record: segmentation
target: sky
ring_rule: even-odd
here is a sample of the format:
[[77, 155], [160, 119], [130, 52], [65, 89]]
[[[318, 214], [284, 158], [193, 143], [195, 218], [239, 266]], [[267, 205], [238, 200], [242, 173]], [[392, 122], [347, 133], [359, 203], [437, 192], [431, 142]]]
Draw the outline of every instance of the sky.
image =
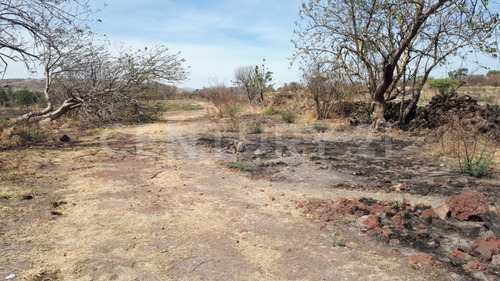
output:
[[[286, 83], [301, 80], [301, 74], [296, 64], [290, 67], [290, 59], [293, 54], [293, 47], [289, 40], [293, 38], [294, 23], [298, 18], [298, 13], [302, 0], [140, 0], [89, 0], [92, 7], [101, 10], [92, 16], [101, 21], [92, 26], [97, 33], [104, 34], [113, 42], [122, 42], [124, 45], [139, 49], [157, 44], [164, 44], [174, 53], [181, 52], [180, 56], [186, 60], [185, 66], [189, 68], [189, 79], [175, 86], [199, 89], [222, 83], [231, 87], [235, 69], [242, 66], [261, 65], [263, 58], [269, 71], [273, 72], [273, 83], [276, 89]], [[22, 64], [10, 64], [4, 78], [15, 78], [42, 77], [41, 73], [35, 76], [28, 74]], [[458, 67], [469, 67], [460, 63], [459, 65], [438, 69], [434, 75], [446, 77], [448, 71]], [[500, 66], [498, 61], [490, 67], [496, 68]], [[472, 66], [470, 70], [475, 70]]]

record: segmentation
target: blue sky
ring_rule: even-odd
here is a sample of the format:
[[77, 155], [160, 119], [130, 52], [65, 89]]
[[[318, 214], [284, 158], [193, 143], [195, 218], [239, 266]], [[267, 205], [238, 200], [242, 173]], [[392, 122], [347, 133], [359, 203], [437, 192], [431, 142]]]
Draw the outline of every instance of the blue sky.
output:
[[[104, 9], [95, 16], [103, 21], [96, 25], [97, 32], [105, 34], [113, 41], [119, 41], [138, 48], [160, 43], [166, 45], [173, 52], [181, 51], [181, 56], [187, 60], [185, 65], [190, 67], [189, 80], [177, 85], [183, 87], [199, 88], [212, 85], [214, 80], [230, 86], [235, 69], [240, 66], [261, 64], [262, 59], [266, 59], [266, 65], [274, 74], [274, 84], [278, 87], [285, 83], [300, 80], [300, 74], [296, 67], [290, 69], [289, 59], [292, 55], [292, 47], [290, 43], [301, 0], [246, 0], [187, 1], [173, 0], [168, 1], [148, 0], [107, 0]], [[102, 1], [92, 0], [91, 2], [96, 8], [103, 7]]]

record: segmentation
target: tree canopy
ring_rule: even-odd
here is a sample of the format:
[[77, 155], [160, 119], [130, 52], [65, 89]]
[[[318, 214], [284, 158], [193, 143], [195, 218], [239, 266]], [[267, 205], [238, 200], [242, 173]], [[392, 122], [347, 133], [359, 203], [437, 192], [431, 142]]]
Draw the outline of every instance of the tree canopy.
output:
[[498, 11], [488, 1], [474, 0], [426, 0], [410, 1], [388, 0], [310, 0], [302, 5], [293, 42], [296, 50], [295, 59], [301, 59], [333, 65], [337, 68], [342, 69], [352, 82], [362, 82], [372, 97], [374, 105], [373, 117], [375, 121], [383, 121], [383, 105], [385, 101], [394, 99], [399, 95], [411, 95], [412, 103], [416, 105], [419, 97], [418, 90], [410, 94], [409, 89], [418, 89], [417, 85], [403, 89], [399, 84], [418, 80], [410, 78], [421, 77], [419, 86], [423, 86], [433, 68], [444, 63], [451, 56], [466, 57], [469, 52], [484, 52], [496, 57], [498, 53], [496, 35], [498, 31], [499, 20]]

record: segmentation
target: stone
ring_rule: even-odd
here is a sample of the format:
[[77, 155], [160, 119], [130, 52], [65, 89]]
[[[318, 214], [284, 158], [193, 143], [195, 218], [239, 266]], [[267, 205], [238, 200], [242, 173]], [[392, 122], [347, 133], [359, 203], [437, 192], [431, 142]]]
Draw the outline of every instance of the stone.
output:
[[474, 261], [469, 261], [465, 266], [466, 269], [471, 270], [483, 271], [487, 269], [487, 265], [479, 263], [480, 262]]
[[356, 207], [356, 204], [351, 202], [345, 198], [341, 198], [341, 199], [337, 201], [330, 207], [331, 211], [340, 213], [345, 214], [349, 214], [353, 213]]
[[421, 254], [417, 254], [409, 256], [407, 258], [408, 261], [412, 262], [431, 266], [435, 264], [435, 261], [432, 256], [429, 255], [424, 253], [419, 253]]
[[437, 218], [438, 216], [434, 210], [432, 209], [427, 209], [429, 210], [425, 210], [420, 216], [422, 219], [433, 218]]
[[371, 215], [372, 214], [388, 214], [386, 213], [390, 212], [390, 207], [386, 206], [384, 206], [377, 204], [373, 204], [370, 210]]
[[460, 250], [457, 249], [453, 250], [449, 257], [461, 259], [465, 259], [467, 256], [468, 255]]
[[236, 152], [243, 152], [244, 150], [244, 146], [243, 142], [237, 142], [236, 147]]
[[384, 183], [391, 183], [392, 181], [392, 179], [388, 176], [384, 176], [386, 177], [383, 177], [381, 181]]
[[370, 228], [374, 228], [379, 226], [379, 220], [377, 216], [375, 215], [369, 215], [362, 223]]
[[391, 218], [391, 220], [393, 223], [401, 225], [406, 223], [406, 221], [403, 217], [402, 215], [398, 214], [397, 214]]
[[492, 258], [491, 264], [494, 266], [500, 266], [500, 254], [496, 255], [495, 254]]
[[58, 139], [62, 142], [68, 142], [70, 141], [70, 137], [67, 135], [65, 134]]
[[498, 237], [500, 237], [500, 215], [496, 213], [489, 211], [488, 211], [481, 215], [482, 220], [488, 228], [490, 230]]
[[449, 209], [448, 205], [444, 204], [438, 207], [434, 208], [435, 213], [439, 216], [440, 219], [445, 220], [449, 215]]
[[489, 237], [485, 239], [481, 238], [477, 238], [471, 246], [471, 250], [470, 253], [472, 256], [479, 257], [483, 259], [488, 260], [492, 259], [492, 256], [500, 254], [500, 240], [495, 237]]
[[265, 153], [263, 152], [259, 149], [257, 149], [256, 151], [255, 149], [254, 155], [258, 157], [264, 156]]
[[483, 193], [477, 192], [466, 192], [455, 196], [448, 197], [446, 200], [446, 205], [448, 205], [451, 213], [451, 217], [457, 218], [458, 220], [465, 221], [474, 216], [480, 216], [485, 213], [489, 209], [486, 197]]

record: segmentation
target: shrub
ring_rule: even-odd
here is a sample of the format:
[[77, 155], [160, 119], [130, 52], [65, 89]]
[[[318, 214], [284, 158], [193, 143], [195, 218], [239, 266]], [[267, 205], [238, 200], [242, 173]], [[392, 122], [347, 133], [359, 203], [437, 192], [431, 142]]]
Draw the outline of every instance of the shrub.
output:
[[288, 112], [285, 112], [281, 113], [282, 120], [287, 123], [294, 123], [298, 117], [296, 114]]
[[345, 247], [348, 242], [348, 241], [342, 238], [334, 238], [333, 241], [333, 247], [337, 247], [337, 246], [341, 247]]
[[475, 155], [468, 159], [467, 158], [463, 159], [463, 162], [460, 167], [460, 173], [466, 173], [470, 175], [478, 178], [487, 176], [491, 174], [491, 168], [493, 164], [492, 156], [479, 155]]
[[280, 110], [273, 107], [270, 107], [266, 108], [266, 109], [264, 113], [267, 115], [277, 115], [281, 113], [281, 111]]
[[33, 92], [27, 89], [22, 89], [24, 90], [16, 91], [14, 94], [16, 99], [20, 104], [25, 105], [29, 105], [40, 102], [44, 101], [44, 97], [42, 93], [37, 92]]
[[249, 163], [243, 162], [240, 160], [239, 161], [230, 163], [227, 165], [231, 168], [235, 169], [239, 169], [243, 171], [254, 171], [259, 169], [259, 167], [257, 164], [253, 163]]
[[328, 127], [326, 125], [318, 124], [314, 124], [313, 127], [313, 129], [319, 132], [324, 132], [328, 130]]
[[203, 89], [200, 94], [210, 101], [215, 107], [219, 116], [219, 117], [223, 117], [228, 116], [232, 117], [236, 116], [241, 109], [243, 101], [242, 96], [238, 93], [236, 89], [227, 87], [223, 85]]
[[494, 164], [493, 157], [496, 147], [496, 141], [487, 136], [481, 136], [480, 131], [474, 123], [469, 120], [463, 119], [455, 116], [450, 118], [451, 122], [445, 125], [441, 130], [442, 134], [437, 136], [441, 139], [441, 155], [450, 155], [455, 158], [458, 172], [470, 174], [475, 177], [482, 177], [490, 175]]

